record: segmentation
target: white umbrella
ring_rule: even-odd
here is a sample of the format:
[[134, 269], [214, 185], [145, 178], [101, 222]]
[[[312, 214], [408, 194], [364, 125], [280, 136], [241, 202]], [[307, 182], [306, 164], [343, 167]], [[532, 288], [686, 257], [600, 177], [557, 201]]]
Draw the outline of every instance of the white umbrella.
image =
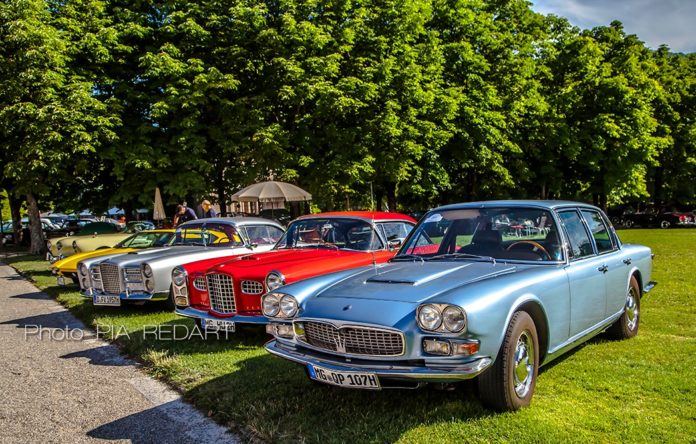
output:
[[311, 201], [312, 197], [311, 194], [296, 186], [285, 182], [269, 181], [254, 184], [243, 189], [232, 195], [232, 201], [239, 202], [269, 202], [292, 201]]
[[153, 220], [162, 220], [166, 218], [166, 216], [160, 192], [159, 187], [156, 187], [154, 203], [153, 216]]

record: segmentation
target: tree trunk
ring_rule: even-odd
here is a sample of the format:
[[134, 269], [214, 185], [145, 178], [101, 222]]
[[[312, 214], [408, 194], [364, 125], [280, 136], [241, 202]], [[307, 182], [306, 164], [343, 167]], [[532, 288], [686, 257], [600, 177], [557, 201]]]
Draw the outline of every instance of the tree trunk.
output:
[[123, 205], [124, 215], [126, 219], [126, 223], [127, 222], [138, 218], [134, 217], [135, 207], [133, 200], [129, 200]]
[[387, 190], [386, 189], [388, 210], [392, 212], [396, 211], [397, 204], [396, 197], [396, 184], [390, 182], [386, 184]]
[[42, 228], [37, 200], [33, 195], [33, 193], [27, 193], [26, 197], [29, 220], [29, 226], [31, 239], [30, 254], [41, 255], [46, 253], [46, 245], [42, 230]]
[[11, 191], [7, 190], [8, 199], [9, 201], [12, 220], [13, 232], [13, 237], [15, 245], [19, 245], [19, 241], [21, 236], [22, 229], [21, 220], [21, 206], [22, 200], [13, 194]]

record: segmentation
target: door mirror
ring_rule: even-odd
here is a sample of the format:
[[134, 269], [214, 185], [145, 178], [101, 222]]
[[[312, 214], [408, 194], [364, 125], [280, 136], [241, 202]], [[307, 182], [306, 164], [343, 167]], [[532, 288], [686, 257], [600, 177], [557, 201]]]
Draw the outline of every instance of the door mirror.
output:
[[400, 248], [403, 242], [403, 240], [401, 239], [393, 239], [388, 241], [388, 247], [390, 251], [396, 250], [396, 249]]

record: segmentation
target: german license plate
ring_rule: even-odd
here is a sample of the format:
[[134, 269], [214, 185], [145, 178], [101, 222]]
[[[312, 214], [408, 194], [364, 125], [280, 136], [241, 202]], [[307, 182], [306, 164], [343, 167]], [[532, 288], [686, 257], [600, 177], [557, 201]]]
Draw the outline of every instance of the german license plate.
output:
[[204, 325], [205, 329], [216, 330], [231, 332], [235, 332], [235, 323], [231, 321], [211, 319], [204, 319]]
[[61, 286], [64, 286], [65, 284], [65, 280], [64, 276], [58, 276], [57, 279], [57, 284]]
[[334, 371], [318, 366], [308, 364], [308, 370], [311, 378], [317, 381], [329, 384], [343, 387], [367, 389], [380, 389], [379, 381], [376, 375], [371, 373], [362, 373], [352, 372]]
[[119, 296], [103, 295], [93, 295], [93, 304], [103, 306], [121, 306], [121, 300]]

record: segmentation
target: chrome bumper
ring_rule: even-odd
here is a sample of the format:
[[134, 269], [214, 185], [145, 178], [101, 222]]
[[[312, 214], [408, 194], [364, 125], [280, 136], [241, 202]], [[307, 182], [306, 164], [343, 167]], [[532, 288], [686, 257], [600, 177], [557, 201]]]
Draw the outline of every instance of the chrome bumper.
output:
[[486, 356], [473, 361], [457, 365], [446, 366], [408, 366], [402, 365], [398, 362], [391, 364], [387, 362], [363, 363], [354, 363], [338, 362], [306, 352], [299, 351], [279, 344], [277, 340], [272, 340], [265, 344], [265, 349], [272, 354], [303, 365], [311, 364], [320, 366], [333, 371], [376, 374], [379, 378], [405, 380], [413, 380], [419, 382], [452, 382], [474, 378], [480, 374], [492, 364], [492, 360]]
[[81, 289], [80, 292], [83, 297], [91, 299], [96, 295], [119, 296], [120, 300], [131, 301], [149, 301], [151, 300], [156, 301], [165, 300], [169, 296], [168, 292], [142, 293], [123, 292], [117, 295], [96, 290], [91, 288], [86, 290]]
[[198, 319], [217, 320], [222, 320], [236, 323], [255, 324], [260, 325], [269, 323], [269, 319], [262, 315], [254, 316], [249, 316], [236, 314], [236, 315], [228, 317], [220, 317], [212, 315], [207, 311], [197, 309], [190, 307], [177, 307], [175, 311], [180, 316]]

